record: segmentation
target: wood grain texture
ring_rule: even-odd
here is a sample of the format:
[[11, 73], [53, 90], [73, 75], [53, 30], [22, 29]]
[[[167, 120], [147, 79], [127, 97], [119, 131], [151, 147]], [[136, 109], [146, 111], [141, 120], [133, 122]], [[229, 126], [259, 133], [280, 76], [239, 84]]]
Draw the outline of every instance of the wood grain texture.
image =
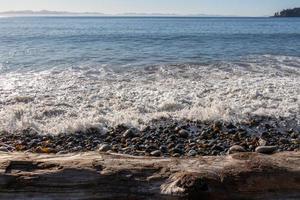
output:
[[300, 152], [285, 152], [272, 155], [267, 155], [252, 153], [240, 153], [221, 157], [203, 157], [190, 159], [137, 157], [113, 154], [106, 154], [93, 152], [79, 154], [57, 155], [14, 153], [0, 153], [0, 199], [82, 199], [155, 199], [264, 199], [300, 199]]

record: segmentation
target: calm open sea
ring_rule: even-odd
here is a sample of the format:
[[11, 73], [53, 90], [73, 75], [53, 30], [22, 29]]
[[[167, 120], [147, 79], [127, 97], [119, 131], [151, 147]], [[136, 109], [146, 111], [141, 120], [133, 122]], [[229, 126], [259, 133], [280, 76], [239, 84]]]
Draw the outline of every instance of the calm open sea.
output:
[[83, 66], [91, 66], [95, 67], [110, 66], [119, 68], [125, 66], [139, 66], [165, 64], [207, 63], [207, 62], [239, 60], [249, 56], [273, 55], [278, 56], [300, 56], [300, 19], [256, 18], [177, 18], [145, 17], [141, 18], [105, 17], [29, 17], [19, 18], [0, 18], [0, 62], [2, 70], [38, 69], [63, 68]]

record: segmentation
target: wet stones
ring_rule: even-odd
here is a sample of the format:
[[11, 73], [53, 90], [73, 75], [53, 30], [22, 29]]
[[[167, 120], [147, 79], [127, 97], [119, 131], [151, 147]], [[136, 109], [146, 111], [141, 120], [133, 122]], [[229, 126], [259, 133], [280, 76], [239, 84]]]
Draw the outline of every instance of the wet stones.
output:
[[123, 133], [123, 137], [127, 139], [128, 138], [133, 138], [138, 136], [138, 131], [136, 129], [132, 128], [131, 128], [127, 130]]
[[272, 150], [260, 149], [265, 146], [276, 146], [279, 148], [274, 151], [295, 151], [300, 149], [299, 135], [297, 128], [289, 131], [275, 128], [273, 123], [269, 123], [270, 128], [266, 131], [265, 123], [261, 123], [258, 119], [254, 125], [249, 122], [238, 123], [199, 121], [184, 120], [178, 121], [164, 118], [150, 122], [144, 128], [140, 130], [122, 125], [107, 128], [107, 135], [95, 130], [92, 130], [70, 134], [48, 135], [40, 135], [29, 130], [17, 134], [0, 133], [0, 147], [10, 146], [9, 151], [25, 151], [42, 153], [61, 152], [69, 153], [74, 152], [94, 151], [109, 152], [141, 156], [187, 157], [219, 155], [230, 154], [238, 152], [254, 152], [257, 147], [259, 152], [268, 152]]

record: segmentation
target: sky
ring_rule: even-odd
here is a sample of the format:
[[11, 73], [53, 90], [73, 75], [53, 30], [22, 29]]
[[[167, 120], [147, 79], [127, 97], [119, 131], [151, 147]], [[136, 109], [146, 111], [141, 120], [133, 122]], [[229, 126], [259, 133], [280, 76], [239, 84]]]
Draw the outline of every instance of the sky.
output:
[[0, 0], [0, 11], [23, 10], [43, 10], [60, 11], [83, 12], [99, 12], [107, 14], [134, 13], [151, 13], [174, 14], [179, 14], [183, 15], [196, 14], [225, 15], [250, 16], [267, 16], [272, 15], [277, 11], [287, 8], [300, 7], [300, 0]]

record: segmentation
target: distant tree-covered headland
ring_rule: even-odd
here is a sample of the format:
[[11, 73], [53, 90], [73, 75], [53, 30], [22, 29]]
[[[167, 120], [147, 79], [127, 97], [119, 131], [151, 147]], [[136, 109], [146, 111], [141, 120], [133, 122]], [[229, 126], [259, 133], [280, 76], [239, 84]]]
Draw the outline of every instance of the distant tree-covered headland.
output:
[[293, 9], [286, 9], [280, 12], [275, 13], [274, 17], [300, 17], [300, 8], [295, 8]]

